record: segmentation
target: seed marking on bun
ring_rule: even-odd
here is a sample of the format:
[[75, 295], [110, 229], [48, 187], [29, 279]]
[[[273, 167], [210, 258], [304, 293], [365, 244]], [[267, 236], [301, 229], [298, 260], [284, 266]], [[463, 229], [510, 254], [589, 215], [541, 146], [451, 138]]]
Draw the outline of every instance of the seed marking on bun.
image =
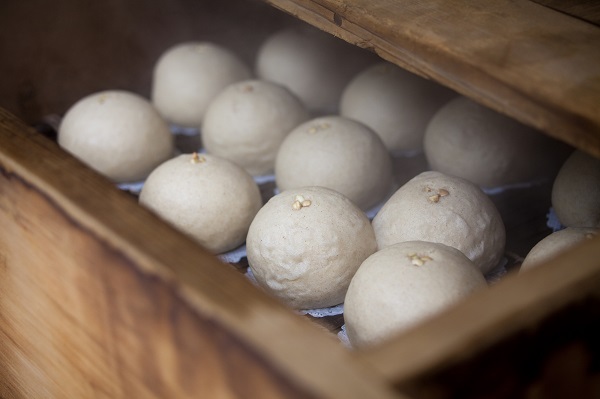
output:
[[305, 200], [303, 196], [299, 195], [295, 196], [295, 200], [292, 205], [292, 209], [295, 210], [299, 210], [303, 208], [304, 207], [308, 207], [313, 203], [309, 200]]
[[193, 164], [202, 163], [206, 162], [206, 158], [202, 156], [203, 157], [199, 156], [197, 152], [195, 152], [192, 154], [192, 158], [189, 162]]
[[329, 128], [330, 128], [330, 124], [325, 122], [317, 125], [313, 126], [308, 129], [308, 133], [310, 134], [314, 134], [318, 132], [318, 131], [325, 130]]
[[430, 261], [434, 259], [426, 255], [419, 255], [415, 253], [412, 253], [407, 256], [411, 260], [411, 264], [417, 266], [422, 266], [428, 261]]
[[[449, 191], [445, 189], [438, 189], [436, 194], [432, 195], [428, 197], [428, 200], [433, 203], [438, 203], [441, 197], [444, 197], [449, 195]], [[425, 191], [429, 193], [433, 191], [430, 187], [425, 187]]]

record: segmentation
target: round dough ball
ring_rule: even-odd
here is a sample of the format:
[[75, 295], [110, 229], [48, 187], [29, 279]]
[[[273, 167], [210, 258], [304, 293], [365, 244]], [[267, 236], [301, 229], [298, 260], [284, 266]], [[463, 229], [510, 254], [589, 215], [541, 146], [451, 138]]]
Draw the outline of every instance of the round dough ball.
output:
[[341, 115], [360, 121], [374, 130], [382, 139], [388, 149], [393, 152], [419, 149], [423, 149], [423, 138], [427, 124], [438, 109], [456, 95], [454, 92], [432, 81], [427, 80], [387, 62], [382, 62], [368, 68], [354, 77], [346, 87], [341, 97], [340, 110]]
[[262, 288], [293, 308], [300, 309], [311, 309], [333, 306], [342, 302], [351, 279], [363, 260], [376, 251], [377, 247], [373, 230], [365, 214], [344, 196], [335, 191], [321, 187], [305, 187], [282, 192], [275, 196], [260, 210], [251, 224], [246, 243], [249, 265], [258, 283]]
[[355, 347], [362, 347], [380, 342], [440, 312], [479, 289], [488, 287], [486, 281], [480, 270], [458, 250], [442, 244], [418, 241], [411, 241], [395, 244], [373, 254], [364, 261], [353, 278], [346, 294], [344, 306], [344, 316], [348, 338]]
[[136, 94], [124, 91], [103, 91], [85, 97], [77, 102], [68, 110], [59, 127], [58, 140], [59, 145], [95, 170], [118, 183], [142, 181], [157, 165], [172, 157], [174, 150], [173, 139], [168, 126], [150, 102]]
[[588, 239], [594, 238], [600, 234], [600, 228], [588, 228], [568, 227], [562, 230], [557, 231], [549, 235], [537, 243], [529, 252], [521, 265], [520, 272], [534, 268], [544, 264], [547, 261]]
[[487, 273], [497, 266], [503, 254], [505, 243], [505, 229], [501, 216], [491, 200], [480, 188], [466, 180], [433, 171], [421, 173], [401, 187], [385, 204], [373, 220], [373, 224], [379, 249], [404, 241], [427, 241], [441, 243], [455, 248], [461, 251], [479, 267], [483, 273]]
[[237, 247], [244, 242], [251, 222], [262, 205], [262, 201], [259, 189], [252, 177], [239, 166], [225, 159], [205, 154], [183, 154], [164, 163], [154, 170], [145, 182], [139, 198], [140, 203], [197, 240], [200, 244], [213, 253], [222, 253]]
[[489, 188], [532, 181], [543, 178], [553, 178], [564, 159], [566, 146], [537, 131], [481, 105], [465, 97], [459, 97], [445, 104], [433, 117], [427, 127], [424, 139], [424, 148], [427, 159], [432, 169], [451, 175], [464, 178], [482, 187]]
[[205, 42], [187, 42], [176, 45], [162, 54], [154, 68], [152, 88], [152, 100], [159, 112], [169, 121], [179, 125], [199, 128], [210, 101], [227, 86], [237, 81], [249, 79], [251, 75], [250, 70], [237, 55], [228, 49], [213, 43]]
[[208, 108], [202, 127], [203, 140], [207, 152], [226, 158], [240, 165], [253, 175], [263, 175], [273, 172], [276, 154], [283, 140], [291, 130], [309, 117], [308, 113], [300, 101], [287, 88], [274, 83], [256, 80], [249, 80], [230, 85], [213, 100]]
[[365, 211], [384, 199], [392, 190], [393, 178], [391, 158], [380, 138], [370, 129], [361, 123], [339, 116], [329, 116], [317, 118], [302, 124], [293, 130], [286, 138], [282, 144], [276, 158], [275, 171], [277, 186], [282, 190], [308, 186], [321, 186], [336, 190], [347, 197]]
[[552, 205], [557, 216], [562, 225], [572, 227], [600, 227], [600, 159], [594, 157], [576, 149], [564, 163], [555, 179], [552, 189]]
[[287, 87], [300, 98], [308, 109], [315, 114], [330, 114], [337, 113], [339, 102], [343, 89], [354, 75], [376, 60], [375, 55], [351, 45], [331, 35], [309, 26], [303, 26], [284, 29], [273, 34], [262, 44], [257, 54], [256, 67], [256, 73], [259, 78], [275, 82]]

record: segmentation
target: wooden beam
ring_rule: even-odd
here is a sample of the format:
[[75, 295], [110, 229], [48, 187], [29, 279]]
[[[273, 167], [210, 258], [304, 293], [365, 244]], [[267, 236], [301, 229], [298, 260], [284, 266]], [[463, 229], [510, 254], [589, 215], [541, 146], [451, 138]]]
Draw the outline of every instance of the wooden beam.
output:
[[270, 4], [349, 42], [375, 51], [383, 58], [421, 75], [434, 80], [494, 109], [585, 151], [600, 157], [600, 43], [600, 28], [581, 20], [529, 1], [425, 0], [382, 1], [360, 0], [265, 0]]

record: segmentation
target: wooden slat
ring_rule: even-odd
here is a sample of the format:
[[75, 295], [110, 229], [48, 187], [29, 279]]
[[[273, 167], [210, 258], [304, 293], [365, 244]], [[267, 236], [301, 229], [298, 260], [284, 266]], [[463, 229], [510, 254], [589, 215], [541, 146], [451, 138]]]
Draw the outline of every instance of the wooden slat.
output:
[[600, 157], [600, 28], [530, 1], [420, 0], [383, 1], [361, 0], [265, 0], [270, 4], [316, 26], [359, 46], [372, 49], [384, 58], [401, 66], [446, 85], [471, 98], [592, 154]]
[[600, 3], [596, 0], [532, 0], [535, 2], [556, 10], [597, 25], [600, 25]]
[[362, 352], [362, 356], [400, 389], [421, 398], [504, 398], [527, 397], [535, 398], [600, 397], [600, 370], [597, 366], [600, 355], [598, 340], [600, 333], [600, 236], [537, 268], [522, 274], [509, 276], [486, 292], [481, 292], [434, 319], [421, 325], [389, 342]]
[[379, 376], [360, 363], [331, 336], [262, 293], [231, 267], [221, 263], [189, 239], [176, 231], [138, 205], [134, 198], [117, 190], [114, 186], [4, 111], [0, 110], [0, 309], [0, 398], [83, 398], [94, 397], [127, 398], [341, 397], [354, 398], [377, 397], [398, 397]]

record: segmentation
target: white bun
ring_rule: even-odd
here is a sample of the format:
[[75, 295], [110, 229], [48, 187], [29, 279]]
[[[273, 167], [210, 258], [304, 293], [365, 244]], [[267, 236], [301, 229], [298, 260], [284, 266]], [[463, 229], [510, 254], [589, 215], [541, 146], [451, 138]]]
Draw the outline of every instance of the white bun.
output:
[[466, 180], [433, 171], [421, 173], [401, 187], [385, 204], [373, 220], [373, 224], [379, 249], [404, 241], [428, 241], [441, 243], [456, 248], [462, 252], [478, 266], [484, 274], [497, 266], [503, 255], [505, 242], [505, 229], [500, 214], [491, 200], [480, 188]]
[[477, 290], [486, 288], [487, 284], [480, 270], [467, 258], [460, 251], [442, 244], [427, 242], [414, 241], [395, 244], [375, 253], [364, 261], [351, 281], [344, 303], [344, 316], [348, 337], [353, 346], [362, 347], [381, 342], [397, 334], [438, 313]]
[[564, 163], [554, 181], [552, 192], [552, 205], [557, 216], [562, 225], [572, 227], [600, 227], [600, 160], [577, 149]]
[[520, 269], [521, 272], [527, 270], [537, 267], [547, 261], [588, 239], [592, 239], [600, 234], [600, 228], [589, 228], [567, 227], [565, 229], [552, 233], [537, 243], [529, 252], [523, 262]]
[[424, 139], [425, 154], [432, 169], [448, 174], [464, 178], [480, 186], [489, 188], [554, 177], [564, 158], [564, 148], [562, 144], [537, 131], [481, 105], [465, 97], [459, 97], [445, 104], [433, 117], [427, 127]]
[[375, 60], [372, 54], [358, 48], [330, 35], [311, 27], [295, 27], [285, 29], [277, 32], [268, 38], [259, 49], [256, 62], [256, 73], [259, 78], [272, 81], [286, 86], [300, 98], [310, 111], [316, 114], [337, 113], [340, 97], [344, 88], [353, 76]]
[[209, 103], [214, 97], [227, 86], [237, 81], [248, 79], [252, 76], [250, 70], [235, 53], [224, 47], [209, 42], [187, 42], [176, 45], [164, 52], [156, 63], [154, 70], [152, 88], [152, 100], [156, 107], [167, 120], [178, 125], [199, 128]]
[[434, 82], [427, 80], [387, 62], [382, 62], [371, 66], [354, 77], [346, 87], [342, 95], [340, 106], [341, 115], [360, 121], [374, 130], [382, 139], [388, 149], [393, 152], [419, 149], [423, 149], [423, 138], [427, 124], [438, 109], [457, 94]]
[[370, 129], [361, 123], [339, 116], [328, 116], [314, 119], [304, 123], [294, 129], [285, 139], [277, 155], [275, 170], [277, 186], [282, 190], [308, 186], [323, 186], [340, 192], [365, 211], [384, 199], [392, 189], [393, 179], [391, 158], [380, 138]]
[[250, 227], [246, 245], [249, 265], [257, 281], [261, 287], [291, 307], [298, 309], [311, 309], [333, 306], [342, 302], [351, 279], [361, 262], [374, 252], [377, 247], [373, 230], [365, 214], [344, 196], [332, 190], [321, 187], [305, 187], [297, 189], [285, 191], [275, 196], [259, 211]]
[[277, 153], [282, 142], [291, 130], [308, 118], [308, 113], [300, 101], [286, 87], [270, 82], [255, 80], [249, 80], [236, 83], [225, 88], [210, 104], [202, 127], [203, 142], [207, 152], [226, 158], [240, 165], [253, 175], [263, 175], [273, 172]]
[[206, 154], [197, 155], [183, 154], [164, 163], [154, 170], [145, 182], [139, 198], [140, 203], [195, 239], [203, 246], [214, 253], [221, 253], [236, 248], [244, 242], [250, 223], [262, 205], [260, 192], [252, 177], [240, 167], [227, 160]]
[[96, 93], [83, 98], [76, 103], [68, 110], [59, 127], [58, 142], [60, 146], [103, 175], [116, 182], [135, 182], [144, 179], [156, 166], [172, 156], [174, 149], [173, 138], [166, 123], [152, 105], [145, 99], [133, 93], [111, 90]]

